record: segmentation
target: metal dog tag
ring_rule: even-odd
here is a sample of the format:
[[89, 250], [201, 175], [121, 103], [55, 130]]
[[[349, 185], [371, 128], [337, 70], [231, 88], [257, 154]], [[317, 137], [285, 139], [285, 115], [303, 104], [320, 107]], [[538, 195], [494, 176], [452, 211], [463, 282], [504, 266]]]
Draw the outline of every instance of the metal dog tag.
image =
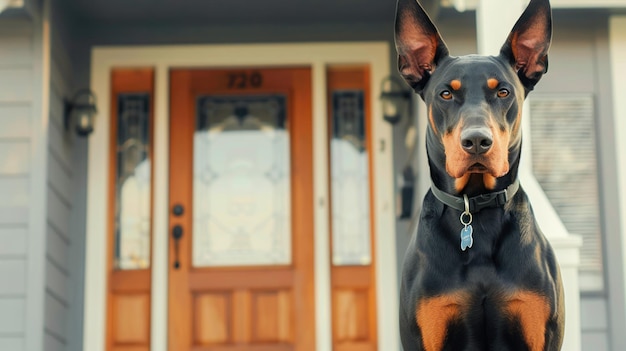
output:
[[461, 231], [460, 235], [461, 241], [461, 250], [464, 251], [468, 248], [471, 248], [473, 245], [473, 227], [470, 225], [466, 225]]
[[461, 229], [460, 237], [461, 239], [461, 250], [465, 251], [473, 246], [473, 228], [471, 224], [473, 220], [473, 217], [470, 211], [470, 205], [469, 200], [467, 195], [463, 195], [465, 208], [465, 212], [461, 213], [460, 220], [461, 224], [465, 227]]

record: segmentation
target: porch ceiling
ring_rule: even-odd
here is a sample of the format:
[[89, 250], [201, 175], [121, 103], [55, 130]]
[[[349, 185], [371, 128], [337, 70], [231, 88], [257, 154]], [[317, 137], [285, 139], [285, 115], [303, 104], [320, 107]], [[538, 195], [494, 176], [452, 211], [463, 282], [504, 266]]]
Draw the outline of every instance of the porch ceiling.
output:
[[106, 23], [123, 22], [127, 24], [132, 22], [151, 23], [198, 23], [223, 25], [249, 23], [271, 23], [280, 21], [281, 23], [324, 22], [338, 22], [343, 21], [360, 22], [393, 20], [396, 0], [205, 0], [62, 0], [64, 8], [80, 22], [95, 22]]

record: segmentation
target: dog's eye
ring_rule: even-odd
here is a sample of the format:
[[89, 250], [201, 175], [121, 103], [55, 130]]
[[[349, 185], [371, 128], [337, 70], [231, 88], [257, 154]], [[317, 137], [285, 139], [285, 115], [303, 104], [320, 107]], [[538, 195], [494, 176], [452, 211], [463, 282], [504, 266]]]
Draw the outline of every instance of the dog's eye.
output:
[[451, 100], [453, 96], [452, 97], [452, 93], [448, 90], [444, 90], [444, 91], [440, 93], [440, 96], [445, 100]]
[[510, 95], [510, 91], [507, 89], [503, 89], [505, 88], [498, 90], [497, 96], [501, 98], [505, 98], [509, 96]]

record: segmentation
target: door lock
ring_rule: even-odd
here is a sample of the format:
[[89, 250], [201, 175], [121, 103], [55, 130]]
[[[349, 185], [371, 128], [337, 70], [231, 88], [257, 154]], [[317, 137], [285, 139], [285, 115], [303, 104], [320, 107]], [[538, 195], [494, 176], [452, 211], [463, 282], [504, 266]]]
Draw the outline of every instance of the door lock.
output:
[[180, 240], [183, 236], [183, 227], [180, 225], [175, 225], [172, 230], [172, 237], [174, 240], [174, 269], [179, 269], [180, 267], [179, 252], [179, 244]]
[[172, 208], [172, 214], [177, 217], [179, 217], [183, 215], [184, 213], [184, 206], [180, 204], [175, 204]]

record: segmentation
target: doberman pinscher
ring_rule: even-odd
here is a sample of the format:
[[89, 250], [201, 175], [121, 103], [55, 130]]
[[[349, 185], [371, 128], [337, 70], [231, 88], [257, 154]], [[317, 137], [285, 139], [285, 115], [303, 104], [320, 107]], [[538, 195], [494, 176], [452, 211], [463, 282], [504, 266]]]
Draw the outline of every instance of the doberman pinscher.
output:
[[548, 0], [532, 0], [513, 28], [498, 56], [451, 56], [436, 27], [416, 0], [398, 0], [395, 29], [399, 71], [406, 81], [426, 103], [428, 120], [426, 142], [432, 185], [423, 202], [417, 230], [408, 247], [403, 268], [400, 307], [400, 331], [404, 351], [481, 350], [557, 351], [561, 349], [564, 329], [563, 287], [555, 254], [537, 224], [528, 199], [518, 180], [521, 145], [521, 113], [524, 100], [548, 68], [548, 53], [552, 31], [551, 7]]

